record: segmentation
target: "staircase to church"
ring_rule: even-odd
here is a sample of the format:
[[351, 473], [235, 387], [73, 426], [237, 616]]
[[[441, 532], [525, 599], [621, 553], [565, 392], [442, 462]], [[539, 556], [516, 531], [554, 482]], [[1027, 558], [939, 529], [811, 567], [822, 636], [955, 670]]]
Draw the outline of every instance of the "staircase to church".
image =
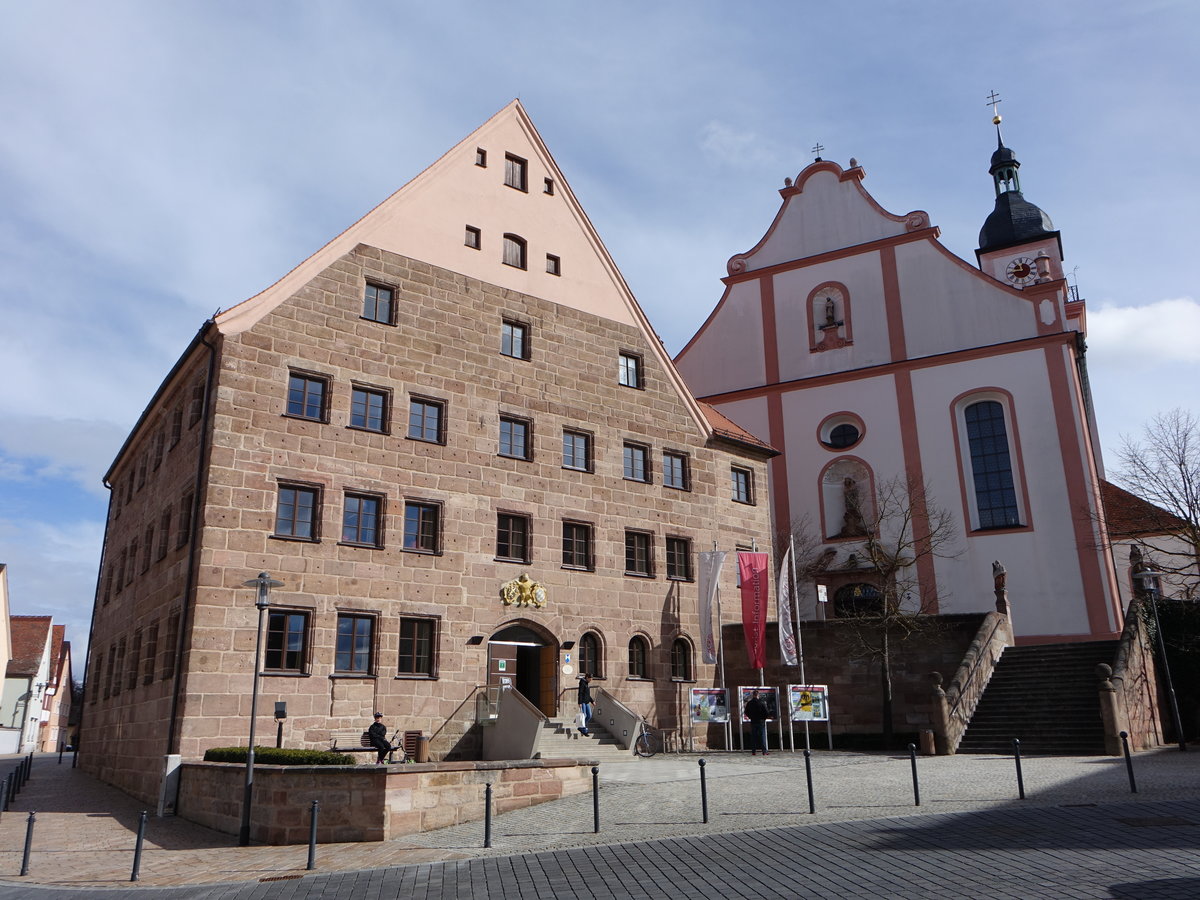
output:
[[1118, 641], [1095, 642], [1008, 647], [1000, 658], [958, 748], [959, 753], [989, 753], [1012, 754], [1012, 738], [1019, 738], [1022, 754], [1069, 755], [1104, 755], [1105, 747], [1095, 671], [1098, 663], [1114, 663]]
[[583, 758], [604, 761], [627, 761], [638, 758], [629, 750], [622, 748], [615, 738], [595, 720], [589, 725], [589, 735], [581, 735], [571, 723], [550, 719], [544, 723], [535, 748], [535, 756], [542, 758]]

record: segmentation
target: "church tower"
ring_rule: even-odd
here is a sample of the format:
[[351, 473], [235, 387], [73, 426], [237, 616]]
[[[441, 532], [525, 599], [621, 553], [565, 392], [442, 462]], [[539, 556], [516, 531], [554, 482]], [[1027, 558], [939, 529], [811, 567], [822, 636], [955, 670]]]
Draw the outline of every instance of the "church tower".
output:
[[[981, 270], [1002, 282], [1019, 289], [1035, 284], [1063, 278], [1061, 237], [1046, 212], [1023, 197], [1018, 171], [1021, 166], [1013, 150], [1005, 146], [1000, 129], [1001, 116], [995, 111], [993, 119], [997, 134], [997, 150], [992, 154], [989, 171], [993, 179], [996, 195], [995, 207], [985, 221], [980, 233], [976, 256]], [[1000, 99], [993, 94], [993, 109]]]

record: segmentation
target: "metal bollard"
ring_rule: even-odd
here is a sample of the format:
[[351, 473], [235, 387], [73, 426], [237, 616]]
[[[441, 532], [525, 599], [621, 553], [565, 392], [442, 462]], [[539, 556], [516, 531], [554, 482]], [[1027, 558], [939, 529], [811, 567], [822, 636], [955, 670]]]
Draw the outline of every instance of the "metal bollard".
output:
[[1138, 793], [1137, 789], [1128, 740], [1128, 733], [1121, 730], [1120, 735], [1123, 747], [1123, 752], [1126, 764], [1131, 793]]
[[28, 875], [34, 827], [36, 820], [35, 812], [31, 811], [28, 816], [26, 833], [20, 875], [23, 876]]
[[599, 789], [599, 767], [593, 766], [591, 770], [592, 774], [593, 788], [593, 809], [594, 833], [600, 833], [600, 812]]
[[72, 763], [72, 769], [76, 768], [77, 764], [78, 754], [78, 749], [77, 747], [73, 750]]
[[11, 778], [11, 774], [5, 776], [2, 787], [0, 790], [0, 813], [9, 810], [9, 794]]
[[915, 805], [920, 807], [920, 797], [918, 777], [916, 757], [916, 746], [913, 742], [908, 744], [911, 762], [914, 799]]
[[62, 764], [63, 755], [64, 751], [64, 746], [61, 742], [58, 755], [58, 765]]
[[1019, 798], [1023, 800], [1026, 798], [1023, 780], [1022, 768], [1022, 764], [1019, 739], [1015, 738], [1012, 741], [1014, 749], [1014, 755], [1019, 794]]
[[700, 774], [701, 797], [702, 809], [702, 820], [704, 824], [708, 824], [709, 820], [706, 781], [706, 774], [705, 770], [706, 762], [702, 757], [698, 762]]
[[486, 783], [485, 788], [485, 812], [484, 847], [489, 849], [492, 845], [492, 783]]
[[6, 810], [16, 797], [17, 791], [17, 786], [19, 781], [18, 770], [14, 769], [8, 777], [7, 792], [5, 799]]
[[144, 838], [148, 814], [144, 809], [140, 814], [135, 846], [134, 856], [130, 879], [131, 883], [139, 880], [140, 869]]
[[815, 814], [815, 806], [811, 764], [811, 753], [807, 748], [804, 752], [809, 809], [810, 814]]
[[308, 854], [306, 869], [312, 871], [315, 867], [315, 861], [317, 841], [317, 828], [319, 808], [319, 801], [313, 799], [310, 809], [310, 828]]

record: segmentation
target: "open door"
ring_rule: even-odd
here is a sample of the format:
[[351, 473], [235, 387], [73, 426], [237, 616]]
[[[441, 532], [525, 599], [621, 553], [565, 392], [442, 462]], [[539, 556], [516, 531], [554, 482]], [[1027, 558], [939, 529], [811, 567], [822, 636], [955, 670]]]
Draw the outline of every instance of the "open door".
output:
[[499, 631], [488, 641], [488, 673], [487, 682], [489, 686], [504, 686], [519, 692], [545, 715], [554, 716], [557, 712], [557, 675], [558, 645], [556, 640], [522, 625], [513, 625]]

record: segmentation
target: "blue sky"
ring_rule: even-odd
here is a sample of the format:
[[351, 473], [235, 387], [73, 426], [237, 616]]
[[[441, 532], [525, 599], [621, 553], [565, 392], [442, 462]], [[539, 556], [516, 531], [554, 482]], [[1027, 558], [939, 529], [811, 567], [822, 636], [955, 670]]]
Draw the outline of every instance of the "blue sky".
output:
[[754, 245], [779, 207], [778, 188], [811, 161], [814, 143], [842, 166], [855, 156], [867, 171], [865, 186], [888, 211], [927, 210], [949, 248], [969, 261], [994, 196], [986, 166], [995, 141], [985, 96], [1000, 92], [1006, 142], [1018, 152], [1024, 195], [1047, 211], [1062, 233], [1066, 264], [1088, 302], [1089, 358], [1103, 445], [1112, 463], [1121, 433], [1136, 433], [1153, 413], [1177, 406], [1193, 409], [1200, 358], [1200, 294], [1196, 228], [1200, 6], [1189, 0], [964, 3], [959, 0], [838, 4], [675, 2], [451, 2], [123, 2], [10, 4], [0, 36], [0, 424], [0, 561], [8, 563], [13, 612], [53, 615], [83, 651], [108, 500], [100, 478], [153, 390], [205, 318], [263, 289], [423, 168], [516, 95], [520, 97], [669, 350], [677, 351], [717, 302], [727, 258]]

